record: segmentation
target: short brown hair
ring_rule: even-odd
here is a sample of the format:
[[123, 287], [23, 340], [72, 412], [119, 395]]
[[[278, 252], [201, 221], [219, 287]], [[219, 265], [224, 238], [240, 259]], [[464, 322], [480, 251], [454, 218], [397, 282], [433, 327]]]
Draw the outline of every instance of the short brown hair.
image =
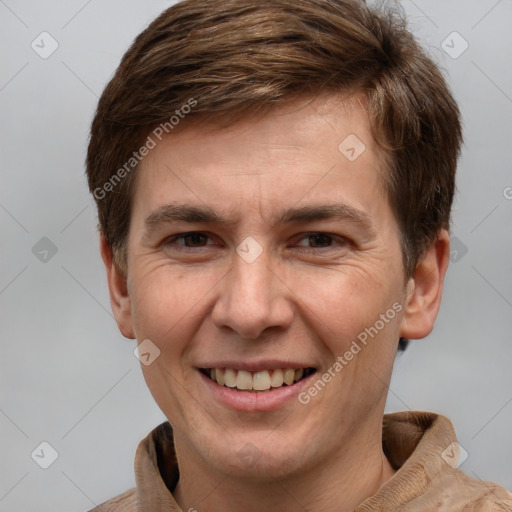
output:
[[[373, 9], [361, 0], [186, 0], [167, 9], [138, 36], [124, 56], [114, 76], [103, 92], [92, 125], [87, 160], [88, 185], [97, 202], [100, 228], [116, 255], [123, 254], [129, 227], [134, 176], [140, 155], [135, 151], [143, 146], [149, 134], [159, 125], [165, 125], [169, 133], [176, 124], [171, 118], [185, 118], [182, 127], [201, 117], [231, 123], [247, 115], [264, 112], [302, 96], [315, 96], [322, 92], [335, 93], [359, 92], [365, 96], [373, 136], [387, 156], [386, 188], [390, 204], [400, 228], [405, 275], [412, 275], [419, 257], [435, 239], [440, 229], [449, 227], [455, 184], [455, 170], [462, 140], [459, 110], [439, 69], [406, 29], [403, 16], [392, 9]], [[184, 117], [185, 105], [193, 106]]]

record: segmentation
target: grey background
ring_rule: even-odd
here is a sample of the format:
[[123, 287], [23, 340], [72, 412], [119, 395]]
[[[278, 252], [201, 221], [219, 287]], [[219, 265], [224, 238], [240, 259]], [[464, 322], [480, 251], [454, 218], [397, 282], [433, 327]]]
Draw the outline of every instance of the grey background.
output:
[[[135, 342], [123, 339], [112, 319], [103, 268], [98, 252], [94, 204], [87, 191], [83, 165], [89, 126], [97, 99], [130, 42], [143, 27], [171, 2], [123, 0], [0, 0], [0, 146], [1, 150], [0, 209], [1, 254], [0, 269], [0, 512], [72, 510], [85, 510], [133, 486], [133, 456], [139, 440], [164, 419], [147, 390], [134, 354]], [[512, 230], [512, 178], [510, 152], [512, 129], [512, 71], [509, 60], [512, 47], [512, 2], [508, 0], [402, 1], [411, 27], [446, 71], [464, 116], [466, 142], [459, 169], [457, 197], [454, 208], [453, 234], [459, 241], [446, 281], [443, 306], [434, 331], [427, 340], [414, 342], [407, 352], [398, 358], [387, 407], [388, 411], [410, 409], [435, 411], [449, 416], [469, 457], [461, 467], [470, 475], [512, 488], [512, 342]], [[43, 440], [59, 452], [56, 461], [45, 471], [30, 456]], [[43, 30], [49, 32], [60, 47], [45, 60], [30, 47]], [[466, 40], [470, 47], [455, 59], [442, 49], [458, 55]]]

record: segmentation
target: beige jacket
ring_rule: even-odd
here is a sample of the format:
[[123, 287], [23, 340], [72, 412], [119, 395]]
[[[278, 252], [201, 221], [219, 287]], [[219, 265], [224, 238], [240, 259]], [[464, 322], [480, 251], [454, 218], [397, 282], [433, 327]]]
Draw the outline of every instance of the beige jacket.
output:
[[[472, 478], [457, 469], [458, 445], [452, 424], [446, 417], [432, 413], [412, 412], [401, 412], [385, 415], [383, 425], [383, 448], [390, 462], [398, 471], [375, 494], [364, 501], [354, 512], [495, 512], [512, 512], [512, 494], [500, 486]], [[135, 460], [136, 489], [131, 490], [105, 503], [90, 512], [183, 512], [166, 486], [164, 479], [173, 490], [179, 478], [178, 468], [174, 451], [172, 430], [169, 423], [163, 423], [149, 434], [139, 445]]]

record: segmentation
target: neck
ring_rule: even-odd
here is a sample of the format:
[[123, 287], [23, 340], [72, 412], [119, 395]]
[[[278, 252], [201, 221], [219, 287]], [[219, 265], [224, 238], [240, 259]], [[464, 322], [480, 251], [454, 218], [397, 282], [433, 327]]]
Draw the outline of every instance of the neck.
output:
[[[245, 478], [235, 473], [227, 474], [209, 470], [197, 461], [197, 465], [186, 464], [185, 460], [191, 461], [190, 453], [184, 453], [180, 458], [180, 479], [173, 495], [183, 511], [206, 510], [210, 512], [232, 512], [243, 510], [250, 512], [258, 512], [265, 510], [272, 512], [285, 512], [298, 510], [335, 510], [339, 512], [351, 512], [366, 499], [374, 494], [395, 472], [382, 451], [380, 430], [377, 437], [368, 437], [368, 431], [360, 438], [362, 442], [353, 439], [349, 444], [353, 449], [343, 450], [318, 464], [301, 472], [278, 480], [267, 477], [257, 481], [253, 478]], [[368, 439], [374, 439], [378, 442], [370, 444]]]

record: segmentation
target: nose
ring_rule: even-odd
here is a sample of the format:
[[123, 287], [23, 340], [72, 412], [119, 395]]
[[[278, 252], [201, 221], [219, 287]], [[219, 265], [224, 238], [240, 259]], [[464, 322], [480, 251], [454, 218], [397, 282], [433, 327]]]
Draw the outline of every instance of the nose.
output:
[[264, 250], [256, 260], [251, 262], [246, 261], [235, 252], [233, 259], [233, 266], [221, 283], [219, 295], [212, 312], [212, 319], [215, 326], [223, 330], [228, 329], [236, 333], [244, 339], [254, 340], [261, 336], [264, 332], [272, 328], [282, 330], [290, 326], [294, 314], [289, 290], [279, 275], [278, 266], [270, 267], [271, 259], [268, 250]]

